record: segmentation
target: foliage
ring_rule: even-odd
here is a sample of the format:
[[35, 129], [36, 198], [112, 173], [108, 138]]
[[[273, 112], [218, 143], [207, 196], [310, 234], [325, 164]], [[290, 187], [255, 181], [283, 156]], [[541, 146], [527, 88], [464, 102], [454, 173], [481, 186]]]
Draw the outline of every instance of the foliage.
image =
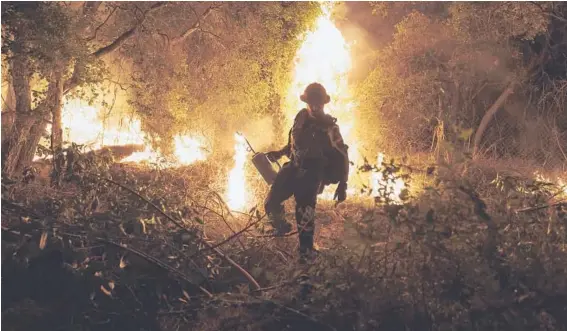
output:
[[77, 31], [79, 25], [83, 24], [75, 11], [60, 4], [51, 2], [36, 2], [32, 3], [10, 3], [3, 7], [2, 22], [4, 35], [2, 49], [3, 59], [7, 60], [15, 56], [26, 56], [28, 71], [38, 79], [48, 80], [54, 68], [62, 68], [66, 71], [71, 69], [72, 64], [82, 73], [80, 84], [96, 84], [102, 80], [104, 67], [102, 63], [90, 57], [90, 48], [81, 40], [81, 36]]
[[[112, 165], [109, 156], [83, 152], [75, 145], [76, 163], [60, 190], [54, 191], [31, 182], [7, 189], [3, 182], [3, 250], [8, 249], [5, 276], [13, 286], [7, 295], [8, 319], [24, 311], [17, 301], [27, 296], [36, 306], [31, 311], [50, 311], [58, 317], [53, 327], [73, 321], [93, 325], [108, 318], [117, 325], [135, 325], [140, 318], [150, 328], [157, 329], [157, 324], [203, 330], [276, 330], [309, 328], [318, 330], [465, 329], [529, 330], [540, 327], [560, 330], [567, 326], [564, 311], [567, 293], [563, 276], [567, 259], [564, 248], [566, 214], [563, 206], [545, 207], [561, 197], [555, 185], [504, 174], [494, 177], [468, 164], [464, 172], [456, 168], [432, 167], [422, 171], [391, 160], [381, 165], [367, 164], [364, 170], [381, 172], [384, 178], [403, 178], [408, 185], [414, 185], [413, 179], [423, 173], [427, 183], [423, 192], [406, 194], [401, 202], [390, 200], [386, 186], [373, 206], [351, 201], [341, 211], [321, 205], [318, 218], [318, 229], [333, 225], [323, 223], [326, 215], [345, 214], [344, 218], [330, 221], [354, 229], [357, 236], [354, 241], [345, 238], [321, 252], [321, 257], [306, 266], [296, 265], [293, 253], [297, 238], [265, 238], [247, 224], [260, 214], [253, 208], [247, 216], [228, 216], [222, 202], [207, 187], [217, 175], [208, 164], [159, 171]], [[261, 295], [251, 290], [238, 272], [202, 246], [203, 239], [222, 244], [223, 251], [248, 270], [264, 288]], [[71, 291], [61, 290], [55, 295], [47, 289], [62, 288], [62, 282], [73, 289], [75, 309], [55, 309], [57, 298], [67, 299]], [[22, 290], [32, 270], [41, 270], [44, 286], [35, 290], [38, 295]], [[140, 195], [185, 225], [191, 234], [179, 232]], [[54, 262], [42, 261], [58, 251], [65, 253], [61, 259], [71, 267], [59, 272]], [[194, 284], [203, 286], [215, 293], [213, 299], [206, 299]], [[32, 238], [27, 245], [21, 246], [17, 233], [26, 233]], [[25, 319], [30, 323], [46, 323], [46, 315]], [[28, 257], [31, 267], [20, 265]], [[137, 196], [122, 187], [133, 188]], [[41, 244], [44, 232], [48, 239]], [[120, 186], [102, 179], [109, 178]], [[104, 256], [102, 263], [96, 256]]]
[[[423, 170], [391, 160], [378, 165], [364, 164], [360, 170], [382, 175], [378, 198], [368, 203], [354, 199], [335, 208], [321, 200], [317, 220], [318, 242], [322, 244], [321, 256], [308, 265], [295, 264], [297, 237], [271, 238], [257, 232], [263, 215], [255, 208], [244, 214], [230, 213], [214, 185], [228, 161], [196, 163], [188, 167], [160, 170], [114, 163], [107, 151], [88, 152], [73, 144], [67, 152], [67, 167], [61, 188], [45, 186], [49, 166], [37, 161], [38, 170], [28, 169], [22, 181], [2, 180], [2, 263], [5, 286], [3, 319], [15, 329], [75, 329], [110, 330], [138, 329], [259, 330], [487, 330], [562, 330], [567, 328], [566, 237], [567, 224], [564, 188], [523, 177], [475, 167], [466, 154], [455, 148], [454, 159], [464, 164], [432, 166]], [[80, 68], [78, 96], [111, 71], [100, 71], [103, 62], [92, 62], [82, 56], [102, 47], [142, 20], [138, 33], [121, 46], [117, 58], [125, 59], [132, 73], [132, 104], [143, 117], [145, 128], [164, 138], [185, 129], [201, 128], [218, 140], [248, 120], [270, 114], [266, 109], [278, 107], [280, 93], [288, 82], [288, 66], [298, 44], [297, 36], [308, 27], [319, 9], [314, 3], [222, 4], [183, 43], [167, 44], [195, 24], [211, 4], [169, 3], [150, 15], [146, 12], [153, 4], [109, 3], [79, 35], [90, 40], [76, 50], [69, 44], [69, 67], [82, 58], [89, 64]], [[545, 27], [538, 11], [526, 10], [523, 3], [451, 4], [428, 11], [410, 13], [399, 25], [390, 47], [377, 53], [375, 67], [359, 91], [365, 129], [383, 135], [382, 146], [427, 149], [422, 136], [431, 137], [435, 127], [445, 126], [453, 144], [466, 144], [480, 115], [508, 81], [524, 77], [526, 67], [510, 39], [532, 38]], [[54, 59], [45, 49], [28, 42], [36, 75]], [[50, 20], [71, 7], [41, 3], [31, 4]], [[19, 23], [35, 28], [26, 32], [46, 42], [31, 20], [19, 20], [6, 31], [20, 34]], [[408, 188], [395, 200], [387, 181], [404, 180]], [[244, 268], [264, 287], [256, 290], [237, 267]], [[23, 10], [12, 11], [3, 5], [9, 21], [27, 13]], [[544, 104], [562, 107], [562, 96], [546, 98]], [[68, 19], [57, 24], [81, 27], [86, 21]], [[211, 124], [222, 120], [228, 124], [209, 129]], [[424, 178], [421, 192], [417, 180], [418, 175]], [[432, 15], [437, 10], [448, 16]], [[551, 91], [563, 91], [560, 84]], [[223, 256], [237, 261], [229, 264]]]
[[[483, 115], [506, 85], [512, 82], [522, 83], [528, 79], [527, 72], [530, 68], [521, 53], [521, 40], [530, 40], [547, 31], [548, 17], [535, 5], [528, 3], [452, 3], [440, 9], [431, 4], [432, 8], [412, 11], [397, 24], [393, 40], [385, 49], [376, 52], [373, 68], [358, 88], [361, 116], [368, 119], [369, 126], [361, 129], [387, 151], [424, 151], [430, 148], [437, 126], [443, 127], [446, 139], [455, 145], [460, 129], [475, 129]], [[370, 132], [376, 123], [380, 123], [381, 130], [376, 133]], [[433, 7], [438, 11], [434, 14], [430, 14]]]
[[[165, 138], [177, 132], [192, 131], [203, 132], [218, 147], [224, 139], [232, 143], [233, 130], [241, 129], [248, 122], [266, 116], [277, 114], [281, 97], [289, 82], [293, 57], [300, 41], [298, 37], [310, 27], [320, 10], [318, 4], [309, 2], [298, 3], [245, 3], [225, 3], [205, 20], [202, 30], [190, 36], [184, 46], [171, 48], [165, 51], [161, 49], [150, 49], [139, 55], [134, 70], [138, 82], [133, 92], [132, 104], [143, 115], [145, 127], [151, 132], [159, 133], [160, 137]], [[169, 125], [155, 125], [157, 120]]]

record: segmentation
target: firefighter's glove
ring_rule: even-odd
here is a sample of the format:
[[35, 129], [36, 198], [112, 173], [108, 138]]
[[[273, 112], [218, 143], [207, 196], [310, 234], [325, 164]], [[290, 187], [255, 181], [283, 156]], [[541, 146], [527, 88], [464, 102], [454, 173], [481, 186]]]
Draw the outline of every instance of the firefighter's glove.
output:
[[266, 153], [266, 157], [267, 157], [269, 161], [274, 162], [275, 162], [281, 158], [281, 153], [278, 151], [273, 151]]
[[334, 195], [334, 200], [337, 200], [337, 204], [346, 200], [346, 196], [347, 184], [346, 182], [340, 182], [339, 185], [338, 185]]

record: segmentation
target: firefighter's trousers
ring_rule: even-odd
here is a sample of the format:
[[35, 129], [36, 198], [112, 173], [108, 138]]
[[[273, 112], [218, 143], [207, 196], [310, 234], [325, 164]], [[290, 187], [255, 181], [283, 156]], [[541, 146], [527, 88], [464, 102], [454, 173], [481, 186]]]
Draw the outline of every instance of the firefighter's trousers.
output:
[[271, 187], [265, 202], [265, 210], [269, 217], [277, 217], [284, 214], [284, 208], [282, 204], [293, 195], [296, 203], [296, 209], [295, 214], [298, 230], [300, 254], [304, 254], [313, 249], [313, 241], [315, 226], [315, 210], [319, 188], [321, 184], [320, 173], [317, 167], [313, 167], [301, 170], [291, 162], [287, 162], [280, 170]]

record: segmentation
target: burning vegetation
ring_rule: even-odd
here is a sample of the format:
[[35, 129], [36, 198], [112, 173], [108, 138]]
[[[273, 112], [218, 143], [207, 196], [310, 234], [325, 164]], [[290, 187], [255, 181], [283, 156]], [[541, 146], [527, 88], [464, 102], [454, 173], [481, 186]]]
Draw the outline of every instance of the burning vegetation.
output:
[[[4, 326], [11, 330], [57, 329], [114, 330], [134, 329], [257, 330], [357, 330], [430, 329], [567, 330], [567, 288], [564, 281], [567, 263], [567, 6], [563, 3], [490, 3], [162, 2], [126, 3], [96, 1], [11, 3], [2, 6], [2, 260]], [[331, 99], [324, 111], [336, 118], [348, 150], [350, 167], [346, 202], [333, 204], [336, 184], [319, 193], [315, 223], [315, 244], [321, 254], [306, 265], [296, 263], [298, 225], [283, 237], [271, 234], [263, 206], [271, 182], [260, 174], [254, 157], [284, 146], [298, 110], [307, 106], [299, 99], [307, 84], [322, 83]], [[281, 164], [263, 164], [278, 172]]]

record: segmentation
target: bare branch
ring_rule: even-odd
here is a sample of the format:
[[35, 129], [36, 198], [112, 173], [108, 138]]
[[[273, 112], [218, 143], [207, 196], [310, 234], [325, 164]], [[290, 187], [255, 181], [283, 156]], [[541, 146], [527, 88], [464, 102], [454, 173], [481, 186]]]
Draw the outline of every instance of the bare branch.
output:
[[129, 38], [135, 33], [139, 26], [140, 25], [135, 25], [135, 26], [131, 28], [122, 34], [110, 44], [101, 48], [93, 53], [92, 55], [97, 58], [103, 56], [112, 52], [118, 48]]
[[177, 269], [170, 266], [166, 263], [154, 257], [143, 252], [123, 244], [102, 238], [96, 238], [96, 240], [102, 242], [116, 246], [136, 255], [146, 260], [171, 273], [176, 275], [188, 283], [193, 285], [199, 288], [199, 290], [207, 296], [211, 298], [213, 295], [208, 291], [201, 286], [195, 283], [186, 275], [182, 272]]
[[223, 42], [225, 41], [219, 36], [210, 31], [201, 29], [199, 29], [200, 32], [206, 34], [208, 34], [218, 39], [220, 45], [226, 48], [226, 47]]
[[169, 45], [170, 43], [170, 39], [169, 35], [168, 35], [165, 33], [157, 31], [156, 33], [161, 37], [163, 37], [161, 38], [165, 40], [164, 41], [165, 45]]
[[[111, 179], [106, 178], [101, 176], [96, 176], [99, 178], [113, 184], [118, 186], [126, 190], [135, 195], [142, 200], [147, 203], [163, 216], [169, 220], [175, 225], [183, 231], [187, 233], [190, 233], [185, 226], [180, 223], [171, 216], [166, 213], [159, 207], [132, 189], [126, 186]], [[212, 244], [203, 239], [203, 242], [208, 248], [212, 250], [223, 259], [230, 264], [240, 272], [251, 284], [255, 289], [261, 288], [257, 281], [242, 267], [221, 251]]]
[[[111, 43], [99, 49], [90, 55], [95, 58], [99, 58], [113, 52], [114, 51], [122, 46], [122, 44], [136, 33], [138, 28], [141, 26], [147, 15], [147, 14], [167, 5], [169, 2], [158, 2], [145, 11], [143, 16], [141, 20], [135, 25], [131, 28], [123, 33]], [[76, 87], [79, 83], [79, 76], [80, 74], [78, 69], [77, 64], [74, 69], [73, 74], [70, 79], [65, 82], [64, 87], [64, 94], [68, 93], [71, 90]]]
[[131, 28], [123, 33], [116, 39], [108, 45], [103, 47], [91, 54], [95, 57], [99, 57], [103, 56], [112, 52], [118, 48], [129, 38], [136, 33], [137, 29], [141, 26], [146, 17], [147, 14], [160, 8], [168, 4], [167, 2], [160, 2], [153, 5], [147, 10], [145, 11], [143, 16], [139, 22]]
[[95, 39], [96, 39], [97, 35], [98, 32], [101, 27], [105, 25], [115, 12], [118, 8], [119, 7], [114, 7], [110, 13], [102, 23], [96, 27], [93, 35], [87, 39], [87, 41], [91, 41]]
[[477, 156], [480, 143], [483, 134], [491, 120], [493, 116], [507, 99], [512, 92], [513, 94], [515, 82], [511, 82], [505, 89], [491, 107], [487, 111], [483, 117], [478, 127], [474, 136], [473, 153], [474, 156]]
[[218, 8], [218, 6], [209, 6], [203, 13], [191, 27], [186, 30], [183, 34], [178, 37], [173, 39], [171, 42], [172, 45], [176, 45], [182, 42], [189, 36], [200, 28], [201, 24], [201, 21], [205, 19], [210, 15], [212, 11]]

